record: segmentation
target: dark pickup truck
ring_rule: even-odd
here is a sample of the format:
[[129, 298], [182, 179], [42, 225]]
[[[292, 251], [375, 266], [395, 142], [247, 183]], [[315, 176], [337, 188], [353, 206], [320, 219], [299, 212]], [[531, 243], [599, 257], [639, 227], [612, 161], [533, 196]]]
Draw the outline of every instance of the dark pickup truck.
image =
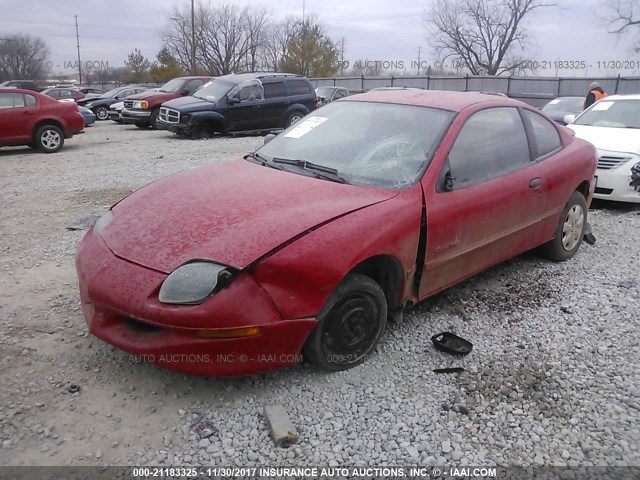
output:
[[149, 127], [156, 128], [158, 123], [156, 123], [161, 104], [170, 100], [184, 96], [192, 95], [196, 90], [204, 84], [212, 80], [212, 77], [181, 77], [175, 78], [166, 83], [157, 91], [150, 91], [130, 96], [124, 101], [124, 108], [121, 114], [122, 123], [135, 124], [137, 127], [145, 129]]

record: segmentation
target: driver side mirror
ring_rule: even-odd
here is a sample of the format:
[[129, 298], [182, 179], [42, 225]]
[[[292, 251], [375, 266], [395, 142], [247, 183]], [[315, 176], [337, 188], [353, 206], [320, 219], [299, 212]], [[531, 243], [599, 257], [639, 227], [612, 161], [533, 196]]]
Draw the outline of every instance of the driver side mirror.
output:
[[444, 187], [445, 191], [452, 191], [454, 187], [454, 185], [455, 177], [453, 177], [450, 170], [447, 170], [447, 171], [444, 178]]
[[188, 89], [184, 89], [179, 92], [181, 94], [179, 95], [186, 96], [191, 95], [191, 91]]
[[228, 97], [228, 103], [231, 105], [235, 104], [240, 103], [241, 100], [240, 100], [239, 96], [231, 96], [233, 97]]
[[563, 119], [564, 123], [568, 125], [569, 124], [573, 123], [576, 117], [576, 115], [570, 114], [566, 115], [565, 115]]
[[271, 134], [266, 135], [264, 139], [264, 143], [263, 144], [265, 145], [271, 141], [272, 139], [276, 137], [276, 135], [271, 133]]

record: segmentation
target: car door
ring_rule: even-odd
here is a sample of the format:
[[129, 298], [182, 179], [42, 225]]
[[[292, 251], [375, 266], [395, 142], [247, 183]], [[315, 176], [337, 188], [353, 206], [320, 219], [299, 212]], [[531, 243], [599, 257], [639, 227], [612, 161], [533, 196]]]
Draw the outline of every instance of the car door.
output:
[[0, 93], [0, 130], [2, 138], [2, 142], [11, 143], [17, 143], [30, 140], [32, 132], [33, 123], [37, 115], [37, 105], [33, 96], [20, 93]]
[[231, 89], [227, 95], [227, 102], [228, 108], [225, 114], [225, 118], [230, 129], [234, 131], [252, 130], [259, 129], [262, 122], [261, 111], [263, 106], [264, 94], [262, 83], [257, 80], [249, 80], [237, 85]]
[[442, 164], [436, 167], [423, 180], [426, 209], [427, 248], [419, 294], [422, 297], [432, 294], [454, 283], [536, 246], [540, 236], [539, 225], [544, 206], [544, 182], [539, 175], [541, 170], [538, 164], [531, 161], [531, 151], [523, 122], [517, 107], [496, 107], [477, 111], [466, 119]]
[[288, 98], [283, 79], [276, 78], [275, 79], [263, 80], [264, 98], [260, 108], [255, 110], [260, 122], [259, 128], [280, 128], [284, 126], [285, 112], [290, 102]]

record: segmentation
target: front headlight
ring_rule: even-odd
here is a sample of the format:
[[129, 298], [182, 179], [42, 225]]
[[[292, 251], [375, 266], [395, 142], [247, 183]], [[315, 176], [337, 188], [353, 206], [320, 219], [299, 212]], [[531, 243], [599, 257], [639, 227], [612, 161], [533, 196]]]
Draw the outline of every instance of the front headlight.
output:
[[159, 301], [163, 303], [186, 305], [195, 305], [203, 303], [212, 294], [229, 285], [232, 279], [232, 274], [228, 269], [228, 267], [209, 262], [199, 261], [195, 261], [181, 266], [176, 269], [166, 278], [161, 287], [159, 293]]
[[148, 108], [148, 102], [143, 100], [144, 101], [135, 101], [133, 104], [133, 108], [146, 109]]
[[87, 108], [91, 109], [93, 106], [93, 104], [91, 103], [86, 103], [84, 106]]

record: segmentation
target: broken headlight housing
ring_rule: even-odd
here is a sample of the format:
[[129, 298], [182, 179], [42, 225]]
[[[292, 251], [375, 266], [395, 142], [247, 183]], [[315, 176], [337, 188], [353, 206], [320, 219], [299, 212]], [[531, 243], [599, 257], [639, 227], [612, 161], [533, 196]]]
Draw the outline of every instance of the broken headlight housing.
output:
[[202, 303], [214, 293], [229, 285], [233, 277], [228, 267], [205, 261], [193, 261], [177, 268], [164, 280], [159, 292], [159, 301], [163, 303], [182, 305], [197, 305]]

